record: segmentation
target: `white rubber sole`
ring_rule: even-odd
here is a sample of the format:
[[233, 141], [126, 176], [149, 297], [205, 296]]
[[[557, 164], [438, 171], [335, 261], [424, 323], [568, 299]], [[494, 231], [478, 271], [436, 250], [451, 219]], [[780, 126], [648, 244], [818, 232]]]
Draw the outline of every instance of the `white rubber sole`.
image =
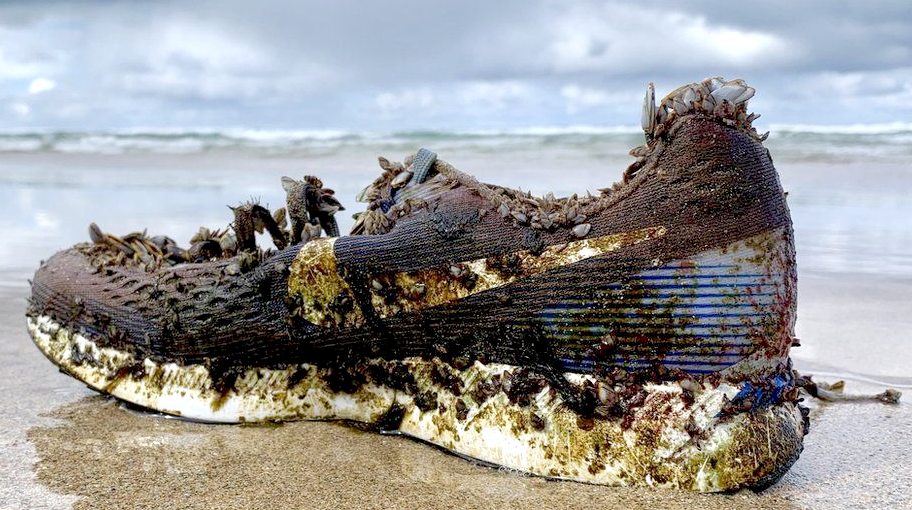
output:
[[[531, 397], [529, 405], [513, 404], [502, 390], [479, 398], [479, 385], [490, 384], [492, 378], [517, 372], [517, 366], [477, 363], [459, 371], [437, 360], [408, 359], [400, 361], [419, 389], [411, 394], [368, 382], [352, 393], [331, 391], [322, 368], [305, 364], [280, 369], [250, 368], [240, 374], [229, 390], [217, 391], [204, 365], [159, 364], [149, 359], [135, 359], [131, 353], [103, 347], [44, 316], [28, 317], [28, 328], [39, 349], [64, 371], [97, 390], [142, 407], [195, 420], [232, 423], [276, 420], [349, 420], [375, 424], [397, 409], [398, 432], [438, 445], [457, 454], [524, 472], [555, 478], [610, 485], [644, 485], [682, 488], [700, 491], [723, 491], [769, 483], [782, 474], [800, 453], [803, 434], [802, 416], [795, 405], [787, 402], [753, 412], [720, 417], [725, 398], [731, 399], [740, 388], [727, 384], [704, 384], [689, 401], [678, 383], [644, 384], [645, 401], [624, 418], [584, 419], [564, 405], [558, 393], [546, 386]], [[447, 371], [461, 382], [457, 393], [434, 382], [434, 371]], [[436, 405], [420, 408], [413, 394], [436, 394]], [[592, 376], [568, 373], [566, 379], [577, 386], [595, 380]]]

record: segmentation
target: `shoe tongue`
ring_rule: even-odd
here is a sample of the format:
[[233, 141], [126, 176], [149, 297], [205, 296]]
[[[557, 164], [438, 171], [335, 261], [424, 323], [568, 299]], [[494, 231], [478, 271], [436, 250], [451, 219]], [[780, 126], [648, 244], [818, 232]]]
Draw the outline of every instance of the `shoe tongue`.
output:
[[425, 148], [420, 148], [416, 154], [411, 167], [412, 176], [406, 184], [406, 188], [415, 186], [424, 183], [428, 178], [437, 159], [437, 154]]

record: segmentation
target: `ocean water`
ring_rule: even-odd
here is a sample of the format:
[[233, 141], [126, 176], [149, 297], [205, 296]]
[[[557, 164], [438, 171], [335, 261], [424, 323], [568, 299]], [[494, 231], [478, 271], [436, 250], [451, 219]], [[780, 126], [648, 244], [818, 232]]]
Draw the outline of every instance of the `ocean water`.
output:
[[[436, 147], [471, 149], [517, 147], [575, 147], [596, 146], [621, 150], [641, 143], [641, 130], [635, 126], [569, 126], [565, 127], [533, 127], [499, 130], [356, 132], [337, 129], [315, 130], [198, 129], [134, 129], [114, 131], [0, 131], [0, 154], [19, 153], [97, 154], [102, 155], [133, 153], [175, 154], [196, 154], [217, 151], [233, 151], [250, 152], [266, 156], [302, 156], [360, 146], [407, 149], [418, 144], [426, 144]], [[759, 131], [770, 130], [771, 136], [768, 143], [796, 159], [819, 160], [840, 160], [853, 157], [903, 160], [912, 157], [912, 123], [895, 122], [886, 124], [836, 126], [784, 125], [759, 126]]]
[[[87, 226], [94, 220], [106, 231], [119, 234], [147, 229], [150, 234], [168, 234], [185, 246], [198, 227], [227, 228], [232, 216], [227, 206], [252, 198], [274, 208], [285, 204], [280, 177], [315, 174], [334, 190], [347, 209], [337, 215], [343, 233], [352, 225], [351, 213], [361, 210], [353, 197], [379, 174], [378, 154], [398, 161], [421, 146], [431, 148], [446, 160], [483, 181], [508, 185], [541, 194], [551, 191], [560, 196], [611, 186], [632, 160], [626, 151], [644, 141], [637, 127], [579, 127], [535, 128], [500, 131], [357, 133], [342, 131], [162, 130], [80, 133], [74, 132], [0, 133], [0, 232], [0, 286], [24, 289], [39, 261], [72, 244], [88, 240]], [[799, 269], [799, 336], [809, 337], [798, 355], [825, 371], [860, 372], [872, 377], [907, 377], [912, 355], [906, 333], [912, 325], [912, 166], [912, 123], [869, 126], [771, 126], [767, 143], [786, 189], [795, 227]], [[871, 343], [882, 346], [873, 357]]]
[[[224, 227], [231, 218], [226, 206], [254, 197], [277, 208], [285, 200], [277, 178], [311, 173], [320, 176], [348, 208], [348, 213], [359, 210], [352, 197], [378, 174], [377, 154], [399, 160], [419, 147], [429, 147], [460, 168], [488, 182], [501, 183], [540, 193], [570, 194], [596, 190], [615, 182], [632, 159], [625, 153], [643, 141], [641, 130], [632, 126], [575, 126], [483, 131], [362, 133], [341, 130], [299, 131], [236, 129], [131, 130], [103, 132], [0, 132], [0, 224], [7, 239], [0, 246], [0, 268], [10, 271], [24, 270], [62, 246], [84, 239], [87, 223], [97, 221], [104, 229], [120, 233], [147, 228], [186, 241], [199, 226]], [[813, 271], [852, 271], [912, 276], [912, 197], [912, 122], [877, 125], [839, 126], [771, 126], [767, 144], [781, 174], [795, 218], [802, 266]], [[345, 211], [338, 216], [344, 230], [352, 221]]]

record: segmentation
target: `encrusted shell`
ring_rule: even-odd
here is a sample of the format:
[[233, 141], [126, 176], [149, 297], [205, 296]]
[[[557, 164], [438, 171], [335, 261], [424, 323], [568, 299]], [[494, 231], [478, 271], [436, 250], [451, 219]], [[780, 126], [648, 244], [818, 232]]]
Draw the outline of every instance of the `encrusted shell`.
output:
[[411, 179], [413, 175], [413, 171], [402, 171], [392, 180], [391, 185], [394, 188], [399, 188], [405, 186]]
[[591, 224], [587, 223], [582, 223], [572, 227], [572, 234], [578, 238], [582, 238], [586, 236], [589, 232], [591, 228]]

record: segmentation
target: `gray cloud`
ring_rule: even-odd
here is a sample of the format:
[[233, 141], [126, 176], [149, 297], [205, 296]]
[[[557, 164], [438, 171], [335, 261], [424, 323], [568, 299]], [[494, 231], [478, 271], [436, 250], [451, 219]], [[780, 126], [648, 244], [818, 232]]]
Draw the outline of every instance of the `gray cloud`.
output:
[[753, 106], [778, 122], [880, 122], [912, 119], [912, 5], [905, 1], [840, 5], [825, 1], [797, 2], [776, 1], [742, 7], [717, 1], [636, 3], [632, 2], [481, 1], [439, 2], [405, 0], [370, 2], [344, 0], [332, 2], [49, 2], [0, 4], [0, 127], [233, 126], [374, 129], [429, 127], [507, 127], [525, 124], [635, 124], [638, 98], [646, 81], [655, 81], [662, 91], [709, 75], [742, 76], [760, 90]]

